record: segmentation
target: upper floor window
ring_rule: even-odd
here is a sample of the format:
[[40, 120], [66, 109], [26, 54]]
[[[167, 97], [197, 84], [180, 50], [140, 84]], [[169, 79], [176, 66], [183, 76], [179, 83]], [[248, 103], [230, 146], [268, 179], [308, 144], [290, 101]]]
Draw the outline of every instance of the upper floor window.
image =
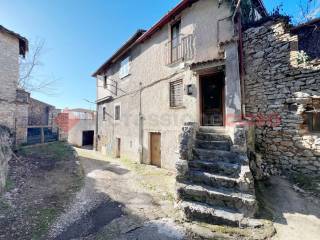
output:
[[106, 109], [107, 108], [103, 107], [103, 115], [102, 113], [103, 117], [103, 121], [107, 120], [106, 119]]
[[114, 116], [115, 120], [120, 120], [121, 116], [121, 109], [120, 105], [115, 105], [115, 107], [114, 112], [115, 110]]
[[176, 80], [178, 81], [170, 82], [170, 107], [179, 107], [183, 106], [183, 81], [181, 80]]
[[108, 84], [108, 79], [106, 75], [103, 77], [103, 87], [106, 88], [107, 88]]
[[120, 71], [119, 76], [121, 78], [123, 78], [129, 75], [130, 73], [130, 57], [128, 57], [124, 59], [121, 63]]
[[181, 21], [178, 21], [172, 25], [171, 28], [171, 58], [172, 62], [176, 61], [179, 57], [178, 55], [180, 54], [178, 53], [179, 49], [180, 37]]

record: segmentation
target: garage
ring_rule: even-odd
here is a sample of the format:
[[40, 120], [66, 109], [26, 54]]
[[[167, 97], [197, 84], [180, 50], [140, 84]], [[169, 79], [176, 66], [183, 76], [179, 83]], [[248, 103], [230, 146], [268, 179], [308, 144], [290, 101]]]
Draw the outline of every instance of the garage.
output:
[[82, 146], [84, 146], [93, 145], [94, 143], [94, 131], [83, 131], [82, 134]]

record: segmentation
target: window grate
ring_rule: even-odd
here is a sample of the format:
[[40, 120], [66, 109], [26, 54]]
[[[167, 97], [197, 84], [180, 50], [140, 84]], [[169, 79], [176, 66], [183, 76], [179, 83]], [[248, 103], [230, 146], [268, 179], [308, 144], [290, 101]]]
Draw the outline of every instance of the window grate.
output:
[[181, 80], [176, 80], [178, 81], [171, 82], [170, 85], [170, 107], [178, 107], [183, 106], [183, 81]]

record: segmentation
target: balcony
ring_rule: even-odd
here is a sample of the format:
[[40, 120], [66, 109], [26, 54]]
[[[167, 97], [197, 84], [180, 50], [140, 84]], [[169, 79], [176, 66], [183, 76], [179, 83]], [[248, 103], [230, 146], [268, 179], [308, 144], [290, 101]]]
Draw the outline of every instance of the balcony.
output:
[[178, 38], [167, 42], [165, 46], [166, 46], [166, 65], [174, 64], [180, 62], [187, 61], [193, 59], [194, 55], [194, 36], [195, 35], [191, 34], [189, 35], [181, 35], [180, 34]]

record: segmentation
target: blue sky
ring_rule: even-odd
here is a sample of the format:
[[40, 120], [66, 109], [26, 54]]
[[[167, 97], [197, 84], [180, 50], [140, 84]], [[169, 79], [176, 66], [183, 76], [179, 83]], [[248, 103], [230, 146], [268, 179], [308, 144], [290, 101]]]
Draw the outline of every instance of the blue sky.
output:
[[[45, 77], [57, 79], [55, 86], [57, 94], [51, 96], [47, 96], [40, 93], [34, 93], [33, 97], [61, 108], [67, 107], [72, 108], [79, 107], [94, 108], [93, 104], [87, 103], [84, 99], [94, 101], [96, 97], [95, 81], [90, 75], [139, 28], [147, 29], [179, 2], [178, 0], [64, 0], [0, 0], [0, 24], [26, 37], [32, 42], [37, 39], [44, 39], [46, 43], [46, 48], [42, 58], [43, 65], [38, 74]], [[292, 15], [296, 15], [299, 0], [264, 0], [269, 11], [282, 2], [285, 11]]]

